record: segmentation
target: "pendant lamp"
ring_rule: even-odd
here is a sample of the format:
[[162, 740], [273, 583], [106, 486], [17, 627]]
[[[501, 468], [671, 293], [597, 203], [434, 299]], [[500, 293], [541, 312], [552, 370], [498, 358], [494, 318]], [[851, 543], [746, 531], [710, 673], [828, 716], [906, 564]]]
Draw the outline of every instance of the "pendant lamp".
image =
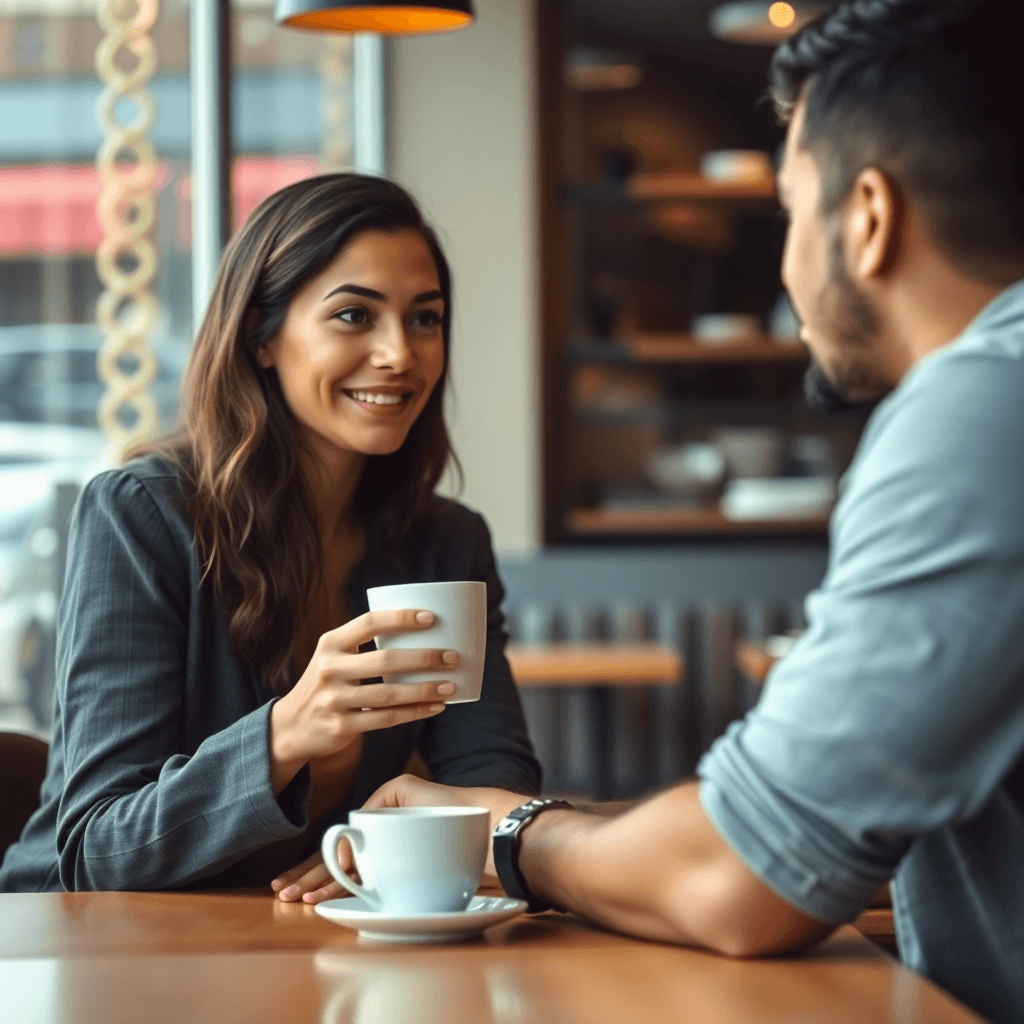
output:
[[823, 6], [821, 0], [795, 0], [791, 3], [766, 0], [731, 0], [714, 9], [709, 16], [709, 27], [713, 35], [726, 41], [758, 45], [776, 45], [795, 32], [820, 12]]
[[452, 31], [468, 26], [475, 19], [472, 0], [449, 0], [443, 3], [436, 0], [408, 0], [386, 3], [349, 2], [345, 0], [275, 0], [275, 17], [278, 22], [292, 28], [329, 32], [370, 32], [385, 35], [420, 34]]

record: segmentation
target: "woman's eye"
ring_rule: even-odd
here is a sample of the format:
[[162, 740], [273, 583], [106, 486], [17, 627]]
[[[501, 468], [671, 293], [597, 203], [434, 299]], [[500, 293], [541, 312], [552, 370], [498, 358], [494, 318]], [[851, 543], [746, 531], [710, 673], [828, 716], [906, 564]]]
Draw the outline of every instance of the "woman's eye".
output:
[[412, 319], [411, 323], [415, 326], [423, 328], [431, 328], [439, 326], [442, 321], [441, 314], [434, 310], [425, 310], [416, 314]]
[[335, 314], [335, 318], [351, 324], [366, 324], [369, 320], [369, 315], [367, 310], [362, 307], [348, 307]]

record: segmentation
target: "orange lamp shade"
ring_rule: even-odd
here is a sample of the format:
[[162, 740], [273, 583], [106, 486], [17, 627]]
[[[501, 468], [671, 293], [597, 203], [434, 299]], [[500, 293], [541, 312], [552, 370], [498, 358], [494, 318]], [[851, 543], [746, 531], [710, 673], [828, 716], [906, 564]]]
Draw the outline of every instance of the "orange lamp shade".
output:
[[386, 35], [419, 34], [453, 31], [468, 26], [474, 19], [472, 0], [453, 0], [443, 3], [436, 0], [383, 3], [347, 2], [343, 0], [276, 0], [275, 17], [278, 22], [289, 27], [314, 31], [337, 32], [370, 32]]

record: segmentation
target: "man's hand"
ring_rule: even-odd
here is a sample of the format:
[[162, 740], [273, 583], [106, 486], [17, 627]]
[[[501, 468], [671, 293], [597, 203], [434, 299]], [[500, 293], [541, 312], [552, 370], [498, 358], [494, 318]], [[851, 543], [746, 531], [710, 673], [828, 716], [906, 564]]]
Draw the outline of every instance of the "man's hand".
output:
[[[446, 786], [424, 780], [412, 775], [403, 775], [385, 784], [370, 797], [363, 809], [387, 807], [462, 806], [473, 806], [487, 809], [490, 814], [489, 834], [493, 830], [497, 822], [513, 809], [528, 801], [529, 797], [494, 788], [463, 788]], [[485, 870], [484, 885], [499, 885], [493, 861], [492, 843], [488, 842], [488, 855]]]

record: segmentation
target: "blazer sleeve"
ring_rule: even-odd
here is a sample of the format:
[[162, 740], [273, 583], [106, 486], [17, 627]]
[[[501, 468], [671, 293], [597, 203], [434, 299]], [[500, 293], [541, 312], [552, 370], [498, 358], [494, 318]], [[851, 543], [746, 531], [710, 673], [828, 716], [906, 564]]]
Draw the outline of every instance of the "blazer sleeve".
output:
[[497, 571], [489, 530], [481, 515], [462, 510], [464, 519], [460, 526], [459, 546], [471, 550], [469, 573], [458, 577], [487, 583], [487, 640], [481, 699], [476, 702], [450, 705], [443, 713], [426, 723], [419, 746], [426, 765], [435, 781], [456, 786], [489, 786], [530, 795], [540, 793], [541, 769], [529, 738], [518, 693], [504, 651], [508, 639], [502, 607], [505, 592]]
[[184, 732], [189, 610], [192, 586], [187, 564], [156, 501], [142, 483], [128, 471], [116, 471], [96, 477], [82, 492], [71, 526], [67, 578], [58, 616], [57, 681], [59, 712], [62, 716], [65, 786], [58, 809], [56, 834], [60, 879], [67, 891], [179, 888], [222, 870], [256, 849], [304, 829], [308, 780], [299, 779], [277, 799], [270, 788], [268, 732], [271, 701], [186, 752]]

